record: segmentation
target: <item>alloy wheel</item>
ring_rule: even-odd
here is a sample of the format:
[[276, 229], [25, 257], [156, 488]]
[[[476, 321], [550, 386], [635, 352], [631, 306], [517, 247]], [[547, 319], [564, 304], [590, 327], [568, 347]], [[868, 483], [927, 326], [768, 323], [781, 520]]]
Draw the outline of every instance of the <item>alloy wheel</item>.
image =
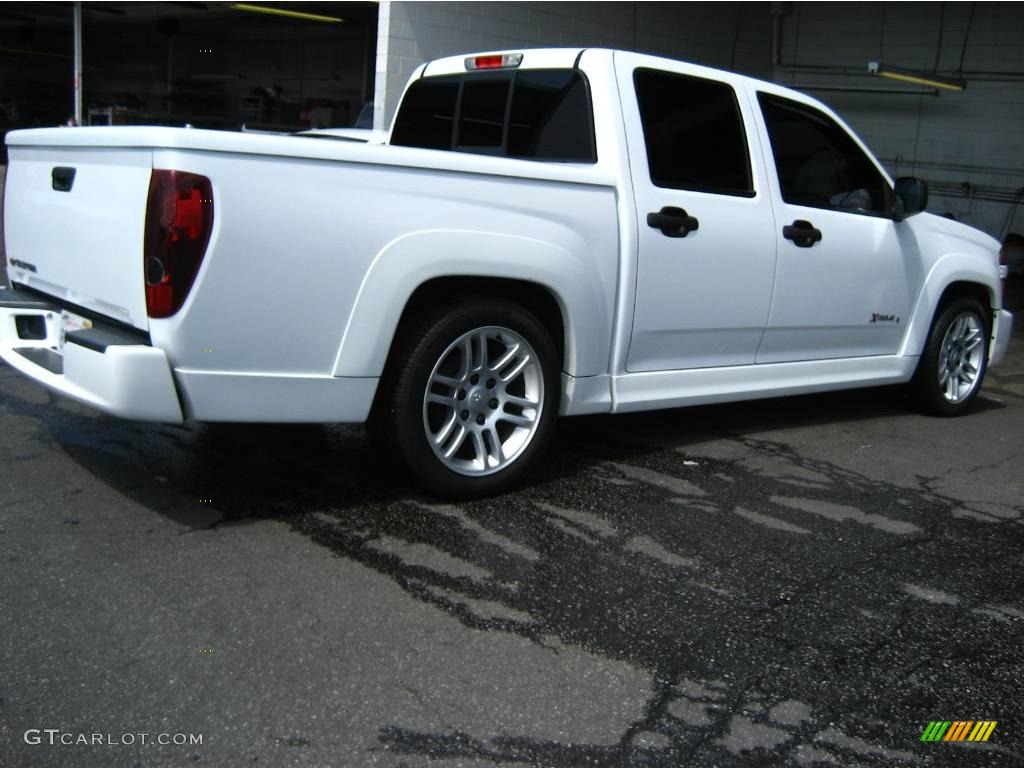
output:
[[435, 364], [428, 379], [423, 399], [423, 423], [427, 439], [435, 456], [450, 470], [465, 476], [479, 476], [497, 473], [515, 461], [532, 440], [540, 423], [544, 402], [544, 379], [539, 357], [528, 341], [520, 334], [508, 328], [497, 326], [486, 326], [473, 329], [461, 335], [446, 348]]
[[949, 403], [956, 404], [969, 398], [978, 385], [980, 372], [983, 364], [984, 344], [984, 326], [980, 319], [974, 312], [964, 311], [957, 315], [950, 324], [943, 338], [940, 348], [937, 373], [940, 390], [944, 399]]

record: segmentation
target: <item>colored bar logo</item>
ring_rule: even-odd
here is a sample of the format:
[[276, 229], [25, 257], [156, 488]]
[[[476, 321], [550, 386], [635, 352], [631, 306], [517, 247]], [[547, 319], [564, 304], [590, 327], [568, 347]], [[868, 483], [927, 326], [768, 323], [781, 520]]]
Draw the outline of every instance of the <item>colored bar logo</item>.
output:
[[988, 741], [997, 724], [997, 721], [931, 721], [925, 729], [920, 740], [926, 742], [936, 742], [941, 741], [960, 742], [964, 741], [979, 742]]

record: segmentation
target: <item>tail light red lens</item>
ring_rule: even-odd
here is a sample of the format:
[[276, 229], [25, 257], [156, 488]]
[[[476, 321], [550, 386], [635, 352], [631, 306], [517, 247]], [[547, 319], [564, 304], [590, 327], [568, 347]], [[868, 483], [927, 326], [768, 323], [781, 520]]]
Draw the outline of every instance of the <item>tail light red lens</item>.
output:
[[145, 283], [147, 312], [150, 317], [159, 318], [171, 316], [180, 309], [191, 288], [204, 256], [212, 229], [214, 210], [211, 184], [208, 178], [200, 175], [170, 170], [154, 170], [151, 177], [144, 232]]

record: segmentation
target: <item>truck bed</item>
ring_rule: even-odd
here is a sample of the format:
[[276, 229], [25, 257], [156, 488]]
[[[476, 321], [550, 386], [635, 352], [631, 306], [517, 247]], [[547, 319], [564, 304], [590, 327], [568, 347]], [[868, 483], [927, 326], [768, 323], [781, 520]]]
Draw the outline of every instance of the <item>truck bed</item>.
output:
[[[607, 371], [619, 253], [615, 178], [602, 168], [296, 137], [168, 128], [118, 127], [19, 131], [7, 135], [11, 160], [6, 213], [11, 282], [53, 298], [56, 306], [73, 305], [148, 333], [153, 347], [165, 354], [187, 419], [249, 421], [361, 421], [365, 416], [402, 306], [425, 275], [481, 270], [481, 255], [496, 271], [517, 279], [564, 285], [565, 300], [582, 306], [601, 343], [572, 350], [566, 372], [591, 376]], [[210, 240], [192, 288], [179, 312], [165, 318], [146, 316], [142, 247], [147, 183], [153, 169], [174, 169], [210, 179], [215, 211]], [[71, 192], [53, 190], [51, 174], [57, 166], [77, 169]], [[114, 179], [115, 189], [93, 183], [93, 179]], [[585, 263], [588, 283], [578, 280], [580, 265]]]

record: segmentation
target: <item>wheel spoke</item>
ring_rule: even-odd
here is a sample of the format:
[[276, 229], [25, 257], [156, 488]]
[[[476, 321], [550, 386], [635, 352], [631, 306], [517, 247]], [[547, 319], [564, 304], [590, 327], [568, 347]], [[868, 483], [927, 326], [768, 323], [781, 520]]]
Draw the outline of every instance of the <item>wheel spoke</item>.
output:
[[452, 378], [439, 373], [435, 373], [430, 381], [455, 389], [458, 388], [461, 382], [461, 379]]
[[431, 391], [427, 396], [427, 401], [433, 403], [454, 409], [456, 406], [456, 402], [454, 397], [449, 395], [440, 395]]
[[468, 432], [462, 424], [458, 424], [455, 436], [448, 444], [447, 448], [445, 448], [443, 454], [445, 458], [451, 458], [461, 447]]
[[470, 434], [475, 453], [475, 460], [478, 461], [485, 469], [487, 466], [487, 452], [482, 435], [477, 431], [473, 430]]
[[444, 443], [451, 434], [458, 421], [456, 412], [452, 412], [442, 427], [433, 437], [434, 445], [439, 446], [443, 445]]
[[506, 403], [523, 408], [536, 408], [538, 405], [538, 401], [530, 398], [506, 393], [504, 397]]
[[512, 414], [507, 412], [503, 412], [498, 416], [499, 420], [520, 426], [530, 426], [535, 422], [535, 417], [522, 414]]
[[530, 363], [532, 358], [529, 354], [524, 354], [509, 371], [509, 372], [501, 376], [502, 380], [506, 382], [514, 380]]
[[460, 353], [459, 370], [457, 376], [460, 380], [466, 378], [472, 369], [473, 353], [472, 337], [467, 336], [460, 340], [458, 346]]
[[521, 345], [517, 343], [514, 343], [507, 348], [505, 352], [493, 365], [489, 366], [491, 371], [499, 371], [511, 362], [519, 352]]
[[497, 432], [493, 426], [488, 426], [483, 430], [486, 437], [485, 443], [487, 443], [490, 450], [487, 450], [488, 458], [493, 460], [494, 465], [499, 465], [502, 461], [504, 457], [504, 453], [501, 441]]
[[950, 331], [950, 335], [954, 341], [959, 340], [963, 333], [964, 326], [966, 323], [966, 317], [962, 315], [956, 319]]
[[474, 348], [478, 349], [478, 354], [474, 357], [473, 370], [478, 371], [482, 370], [486, 367], [488, 343], [486, 334], [482, 331], [475, 333], [474, 344]]

